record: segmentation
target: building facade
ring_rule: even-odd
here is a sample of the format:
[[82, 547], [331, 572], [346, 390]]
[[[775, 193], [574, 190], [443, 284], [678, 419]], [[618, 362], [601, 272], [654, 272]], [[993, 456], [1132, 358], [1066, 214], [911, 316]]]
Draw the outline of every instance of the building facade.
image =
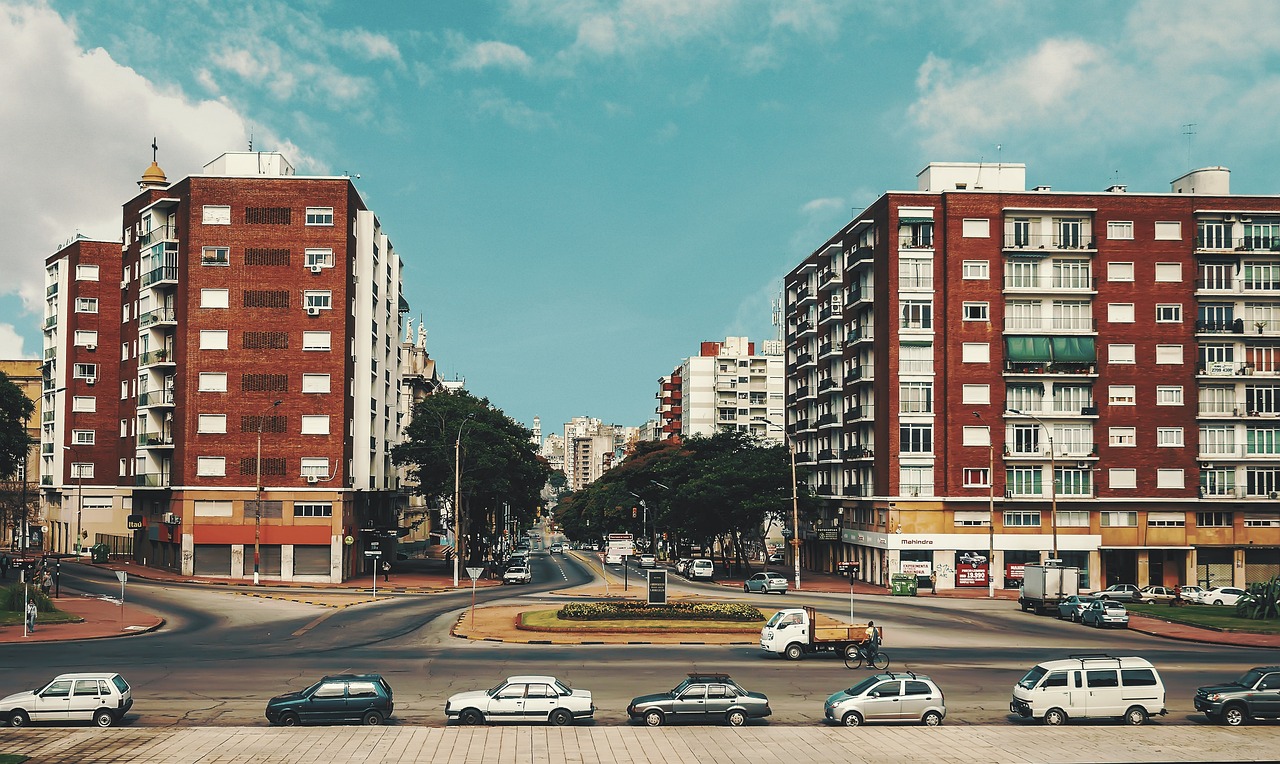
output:
[[824, 502], [823, 515], [801, 531], [805, 565], [823, 570], [854, 561], [861, 579], [885, 585], [892, 574], [936, 575], [940, 586], [1016, 586], [1024, 564], [1054, 558], [1085, 568], [1091, 587], [1114, 583], [1236, 585], [1272, 577], [1280, 567], [1280, 196], [1231, 196], [1226, 168], [1200, 169], [1174, 181], [1170, 193], [1130, 193], [1120, 185], [1101, 192], [1057, 192], [1046, 186], [1025, 189], [1025, 166], [935, 163], [921, 171], [915, 192], [888, 192], [819, 247], [785, 278], [788, 432], [801, 471]]
[[67, 500], [84, 483], [77, 512], [80, 541], [97, 534], [127, 538], [137, 561], [198, 576], [338, 582], [368, 565], [363, 550], [395, 543], [400, 496], [390, 453], [402, 427], [401, 370], [401, 262], [376, 217], [347, 177], [300, 177], [279, 153], [226, 153], [197, 173], [171, 184], [154, 161], [139, 183], [139, 194], [124, 204], [121, 242], [74, 242], [48, 259], [44, 401], [53, 415], [42, 430], [42, 485], [51, 516], [69, 524]]
[[42, 361], [35, 359], [0, 360], [0, 369], [34, 405], [33, 415], [24, 424], [30, 444], [25, 459], [12, 475], [0, 476], [0, 548], [13, 552], [45, 550], [47, 541], [45, 520], [39, 511], [40, 423], [44, 417], [42, 409]]
[[659, 395], [666, 395], [668, 387], [679, 387], [679, 394], [673, 400], [678, 416], [673, 420], [681, 437], [708, 436], [724, 430], [749, 432], [765, 440], [780, 440], [784, 418], [784, 362], [781, 343], [774, 341], [763, 342], [758, 353], [756, 344], [745, 337], [730, 337], [721, 342], [702, 342], [699, 354], [685, 359], [669, 379], [664, 377]]

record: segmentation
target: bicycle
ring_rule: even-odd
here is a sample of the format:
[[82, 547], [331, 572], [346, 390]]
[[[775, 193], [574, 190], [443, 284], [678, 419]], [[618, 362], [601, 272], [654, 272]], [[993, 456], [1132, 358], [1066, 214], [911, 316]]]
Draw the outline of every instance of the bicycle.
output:
[[844, 660], [847, 669], [861, 669], [865, 663], [876, 670], [886, 670], [890, 664], [890, 659], [887, 653], [879, 650], [877, 646], [862, 644], [851, 644], [845, 649]]

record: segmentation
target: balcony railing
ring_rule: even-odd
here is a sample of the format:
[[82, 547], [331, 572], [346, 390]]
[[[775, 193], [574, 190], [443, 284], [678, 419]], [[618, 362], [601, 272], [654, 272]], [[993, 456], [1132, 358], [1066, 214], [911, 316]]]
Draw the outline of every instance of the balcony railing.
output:
[[137, 487], [170, 487], [170, 476], [166, 473], [142, 473], [134, 475], [134, 485]]
[[1083, 233], [1077, 235], [1056, 233], [1046, 234], [1024, 234], [1020, 233], [1006, 234], [1004, 238], [1004, 249], [1064, 250], [1089, 250], [1096, 249], [1096, 239]]
[[139, 367], [153, 365], [157, 364], [174, 363], [170, 358], [170, 353], [164, 349], [159, 350], [149, 351], [139, 354], [138, 361]]
[[41, 443], [41, 454], [46, 456], [54, 454], [54, 443]]
[[173, 405], [174, 401], [174, 391], [170, 389], [144, 392], [138, 394], [138, 407], [168, 405]]
[[935, 245], [932, 236], [904, 236], [899, 238], [898, 243], [899, 249], [933, 249]]
[[1076, 375], [1096, 375], [1096, 365], [1084, 363], [1059, 363], [1037, 362], [1004, 361], [1004, 373], [1011, 374], [1053, 374]]
[[[1054, 442], [1054, 459], [1066, 459], [1092, 457], [1098, 455], [1098, 443], [1062, 443]], [[1049, 458], [1049, 450], [1047, 446], [1038, 445], [1033, 447], [1015, 448], [1005, 447], [1004, 456], [1014, 458]]]
[[820, 392], [834, 388], [838, 385], [834, 380], [827, 378], [819, 381], [817, 390]]
[[46, 292], [46, 297], [50, 297], [59, 293], [59, 284], [55, 282], [47, 287]]
[[137, 445], [141, 447], [162, 446], [169, 446], [173, 445], [173, 438], [171, 434], [161, 433], [144, 433], [137, 434]]
[[833, 318], [840, 318], [842, 314], [841, 308], [837, 305], [832, 307], [824, 307], [819, 310], [818, 319], [820, 322], [829, 320]]
[[811, 387], [806, 386], [796, 389], [796, 399], [799, 400], [813, 396], [814, 392]]
[[1195, 247], [1199, 250], [1263, 252], [1280, 252], [1280, 237], [1272, 236], [1244, 236], [1237, 239], [1229, 235], [1215, 236], [1197, 237]]
[[42, 411], [41, 418], [42, 424], [46, 424], [54, 422], [56, 419], [56, 415], [57, 415], [55, 411]]
[[1003, 282], [1004, 290], [1028, 290], [1066, 292], [1087, 292], [1096, 291], [1098, 281], [1096, 277], [1085, 275], [1062, 274], [1045, 276], [1033, 275], [1005, 275]]
[[56, 327], [58, 322], [58, 318], [56, 314], [46, 317], [44, 324], [44, 329], [50, 329]]
[[141, 315], [139, 319], [140, 327], [144, 328], [154, 324], [171, 323], [176, 323], [176, 311], [170, 308], [160, 308], [148, 312]]
[[817, 461], [836, 461], [839, 457], [835, 451], [829, 449], [826, 449], [818, 451], [817, 456]]
[[1251, 334], [1265, 335], [1280, 333], [1280, 319], [1255, 319], [1233, 318], [1235, 319], [1211, 320], [1196, 320], [1194, 327], [1197, 333], [1214, 333]]
[[796, 358], [796, 366], [805, 366], [814, 362], [815, 358], [811, 353], [806, 352], [799, 354]]
[[806, 320], [797, 323], [795, 329], [794, 334], [798, 336], [814, 331], [816, 325]]
[[835, 413], [827, 413], [819, 416], [816, 421], [816, 426], [821, 427], [832, 424], [838, 423], [839, 419]]
[[162, 266], [149, 271], [144, 274], [141, 283], [142, 287], [148, 287], [163, 282], [171, 282], [176, 283], [178, 280], [178, 270], [177, 266]]
[[140, 246], [145, 248], [158, 241], [173, 240], [177, 239], [177, 226], [162, 225], [154, 228], [140, 236], [138, 240]]
[[873, 449], [865, 446], [855, 446], [846, 450], [844, 455], [846, 459], [853, 459], [858, 460], [875, 458]]
[[53, 475], [40, 475], [40, 485], [45, 486], [53, 486]]
[[1042, 318], [1020, 317], [1006, 317], [1004, 321], [1004, 331], [1056, 331], [1097, 332], [1097, 320], [1090, 317], [1064, 317]]

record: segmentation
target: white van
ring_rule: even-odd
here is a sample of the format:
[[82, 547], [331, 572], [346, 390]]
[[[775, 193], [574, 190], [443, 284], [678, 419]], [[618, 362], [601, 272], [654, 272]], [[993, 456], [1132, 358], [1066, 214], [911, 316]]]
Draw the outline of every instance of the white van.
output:
[[714, 572], [714, 564], [711, 559], [692, 559], [687, 568], [687, 577], [691, 579], [702, 579], [713, 580]]
[[1010, 710], [1024, 717], [1042, 719], [1045, 724], [1060, 725], [1072, 718], [1121, 718], [1129, 724], [1138, 725], [1145, 723], [1151, 714], [1166, 714], [1164, 684], [1151, 662], [1139, 657], [1115, 657], [1104, 654], [1083, 654], [1061, 660], [1047, 661], [1034, 667], [1014, 687]]

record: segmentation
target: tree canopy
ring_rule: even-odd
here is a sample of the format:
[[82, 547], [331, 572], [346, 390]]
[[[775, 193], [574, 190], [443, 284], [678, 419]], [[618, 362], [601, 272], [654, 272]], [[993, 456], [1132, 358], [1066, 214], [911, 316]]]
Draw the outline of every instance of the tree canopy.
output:
[[0, 478], [8, 479], [16, 473], [20, 465], [25, 463], [31, 443], [27, 428], [27, 422], [34, 412], [36, 406], [7, 375], [0, 371]]

